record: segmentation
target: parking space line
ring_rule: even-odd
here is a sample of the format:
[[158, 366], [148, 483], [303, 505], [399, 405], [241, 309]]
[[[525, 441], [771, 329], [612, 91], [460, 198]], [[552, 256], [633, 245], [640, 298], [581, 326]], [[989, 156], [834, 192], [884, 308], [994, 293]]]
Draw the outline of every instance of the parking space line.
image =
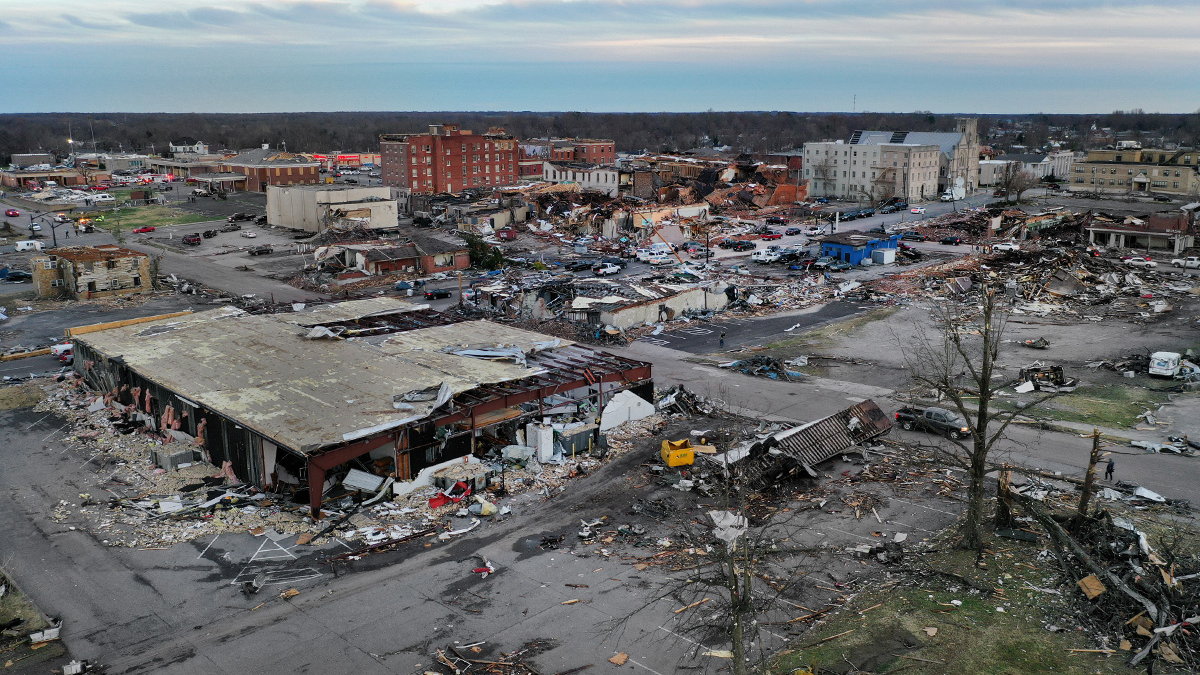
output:
[[660, 626], [659, 629], [664, 631], [682, 640], [692, 644], [698, 647], [708, 648], [705, 645], [668, 629], [664, 626]]
[[655, 675], [663, 675], [655, 670], [645, 665], [640, 663], [634, 659], [630, 657], [629, 662], [642, 668], [649, 671]]
[[219, 537], [221, 535], [218, 533], [208, 544], [197, 558], [200, 559], [204, 557], [204, 556]]

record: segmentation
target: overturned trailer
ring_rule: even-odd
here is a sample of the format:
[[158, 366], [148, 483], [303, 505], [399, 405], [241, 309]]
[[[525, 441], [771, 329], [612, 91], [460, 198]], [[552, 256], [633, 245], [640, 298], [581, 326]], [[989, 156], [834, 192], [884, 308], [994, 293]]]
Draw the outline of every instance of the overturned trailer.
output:
[[527, 424], [558, 412], [600, 411], [611, 397], [624, 389], [652, 399], [651, 365], [540, 334], [485, 321], [458, 321], [427, 308], [390, 297], [326, 305], [290, 314], [251, 315], [231, 307], [75, 336], [75, 370], [116, 408], [172, 441], [163, 446], [194, 453], [249, 484], [306, 495], [314, 516], [319, 518], [322, 498], [353, 467], [394, 478], [399, 488], [430, 468], [482, 451], [484, 444], [512, 444]]
[[742, 478], [749, 485], [772, 485], [795, 476], [818, 477], [815, 466], [888, 433], [892, 427], [892, 419], [872, 401], [867, 400], [827, 417], [778, 432], [763, 439], [719, 455], [706, 456]]

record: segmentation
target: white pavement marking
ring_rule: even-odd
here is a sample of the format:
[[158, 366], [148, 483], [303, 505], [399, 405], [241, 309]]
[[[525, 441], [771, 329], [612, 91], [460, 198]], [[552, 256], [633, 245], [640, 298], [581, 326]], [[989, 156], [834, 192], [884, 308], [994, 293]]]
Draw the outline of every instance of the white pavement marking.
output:
[[664, 626], [660, 626], [659, 629], [668, 633], [682, 640], [694, 645], [698, 647], [708, 648], [701, 643], [691, 639], [687, 637], [674, 632]]
[[656, 675], [663, 675], [655, 670], [645, 665], [640, 663], [634, 659], [630, 658], [629, 662], [642, 668]]
[[214, 536], [213, 540], [208, 544], [197, 558], [197, 559], [201, 559], [207, 552], [219, 537], [219, 533], [218, 535]]

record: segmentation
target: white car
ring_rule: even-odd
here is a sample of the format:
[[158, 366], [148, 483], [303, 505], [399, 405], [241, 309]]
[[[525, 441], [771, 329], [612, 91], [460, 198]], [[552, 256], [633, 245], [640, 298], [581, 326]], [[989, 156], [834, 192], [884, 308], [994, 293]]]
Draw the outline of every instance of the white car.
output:
[[251, 238], [256, 238], [257, 234], [252, 231], [244, 230], [240, 233], [242, 237]]
[[594, 275], [598, 277], [602, 276], [618, 274], [621, 270], [620, 266], [610, 263], [604, 263], [593, 268]]
[[1125, 261], [1126, 264], [1133, 267], [1146, 268], [1153, 268], [1157, 267], [1157, 263], [1155, 261], [1144, 258], [1132, 258]]
[[805, 236], [819, 236], [824, 234], [824, 229], [820, 227], [815, 226], [811, 226], [804, 231]]
[[915, 206], [910, 208], [908, 212], [915, 214], [922, 214], [926, 213], [926, 207]]
[[674, 264], [676, 261], [674, 257], [666, 254], [658, 253], [649, 256], [645, 262], [653, 266], [659, 266]]
[[778, 251], [764, 249], [756, 251], [751, 257], [752, 260], [758, 263], [764, 263], [762, 264], [777, 262], [782, 257]]
[[1016, 243], [1010, 242], [1002, 242], [992, 246], [992, 250], [996, 252], [1004, 252], [1019, 251], [1020, 247]]

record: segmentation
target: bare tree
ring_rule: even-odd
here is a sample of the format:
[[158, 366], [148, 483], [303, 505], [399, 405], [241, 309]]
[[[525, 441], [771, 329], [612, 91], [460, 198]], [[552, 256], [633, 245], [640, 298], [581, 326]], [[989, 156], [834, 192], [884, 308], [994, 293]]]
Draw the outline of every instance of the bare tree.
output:
[[915, 339], [904, 345], [905, 364], [915, 385], [934, 393], [939, 401], [946, 403], [966, 421], [970, 437], [962, 440], [953, 439], [944, 460], [966, 469], [969, 477], [967, 514], [962, 525], [960, 545], [964, 548], [982, 551], [986, 474], [993, 468], [987, 460], [1013, 419], [1055, 396], [1055, 392], [1038, 393], [1032, 400], [1009, 407], [996, 407], [997, 391], [1009, 383], [998, 371], [997, 361], [1008, 318], [1006, 300], [989, 285], [984, 285], [973, 292], [950, 296], [932, 312], [932, 326], [919, 327]]
[[1030, 171], [1019, 171], [1011, 180], [1008, 193], [1010, 197], [1015, 193], [1017, 202], [1019, 202], [1023, 193], [1038, 185], [1038, 180]]
[[813, 182], [819, 184], [822, 195], [829, 196], [832, 192], [836, 183], [836, 160], [830, 157], [826, 157], [812, 165], [813, 173]]

